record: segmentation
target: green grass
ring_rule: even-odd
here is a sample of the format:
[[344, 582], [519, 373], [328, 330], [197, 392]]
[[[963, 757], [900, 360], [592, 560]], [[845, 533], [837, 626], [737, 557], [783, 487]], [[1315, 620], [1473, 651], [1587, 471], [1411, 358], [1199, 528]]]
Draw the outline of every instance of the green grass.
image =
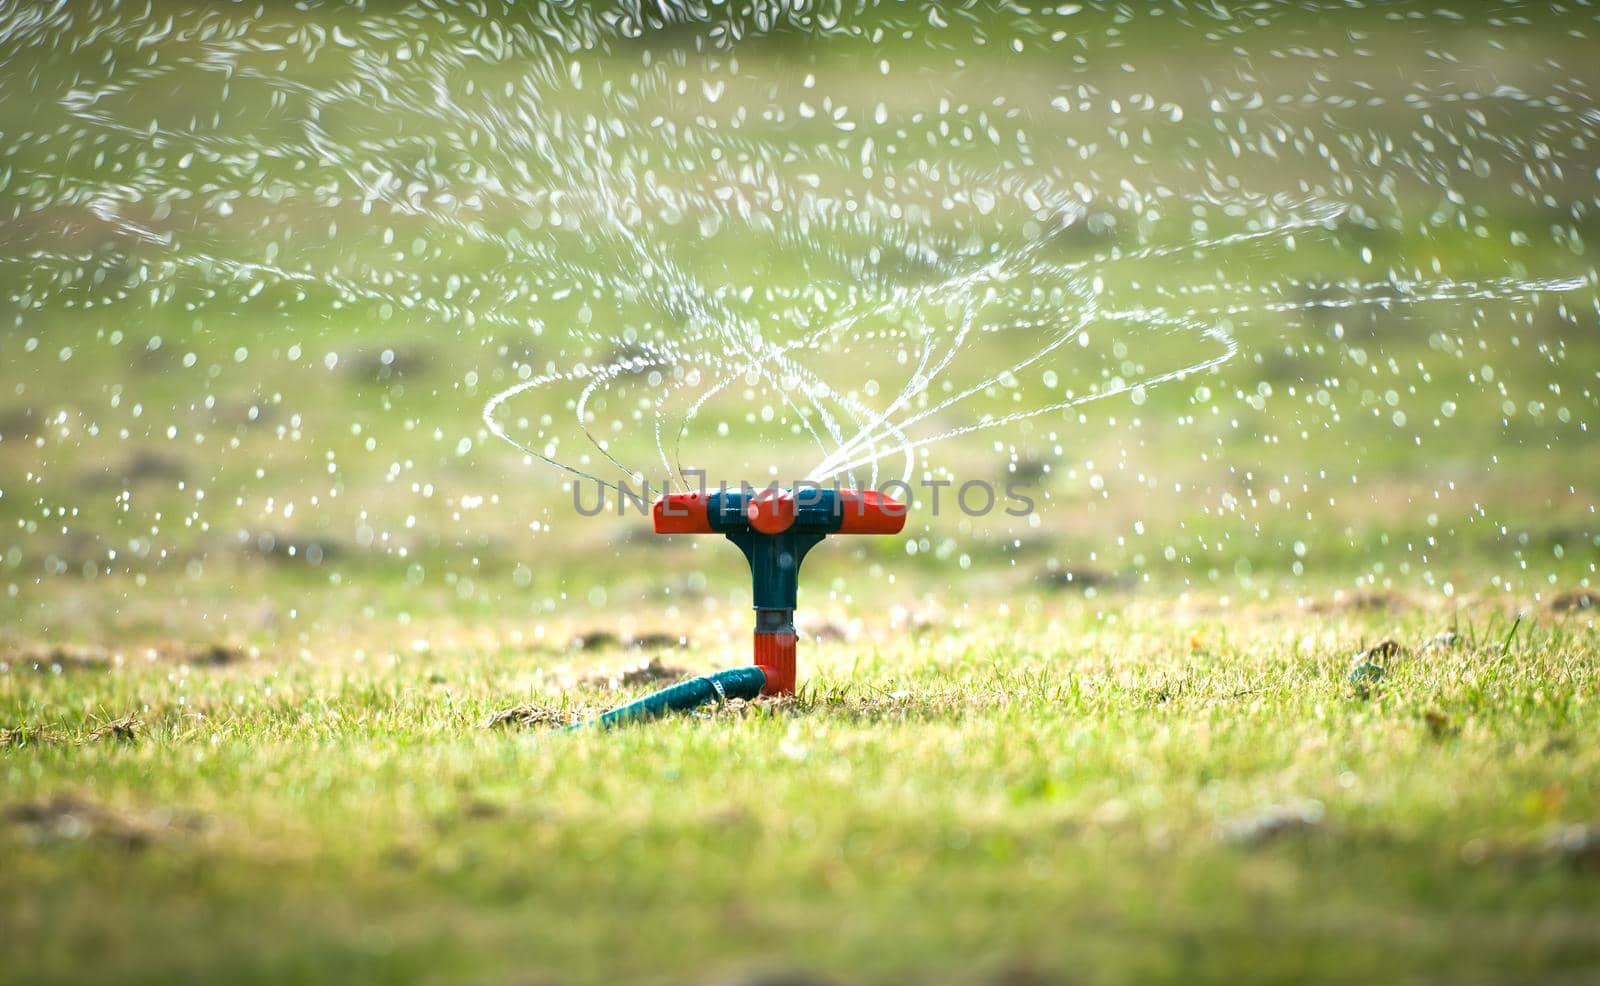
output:
[[[931, 34], [921, 6], [863, 14], [874, 43], [788, 31], [721, 50], [687, 27], [554, 59], [436, 61], [482, 20], [463, 10], [390, 24], [391, 10], [269, 9], [249, 48], [226, 47], [252, 10], [201, 14], [158, 0], [154, 20], [227, 29], [142, 43], [143, 31], [0, 53], [0, 680], [0, 983], [150, 982], [703, 983], [779, 970], [857, 983], [1580, 982], [1600, 976], [1600, 646], [1595, 461], [1600, 454], [1600, 335], [1596, 331], [1593, 17], [1583, 8], [1447, 14], [1419, 5], [1254, 8], [1227, 18], [1166, 8], [983, 13]], [[939, 446], [925, 464], [968, 480], [1034, 476], [1037, 516], [970, 518], [920, 496], [903, 537], [829, 541], [802, 576], [802, 696], [600, 735], [485, 722], [510, 707], [559, 723], [645, 692], [613, 681], [653, 657], [659, 682], [748, 661], [748, 575], [732, 546], [709, 539], [656, 539], [639, 516], [577, 519], [557, 475], [492, 439], [479, 410], [521, 371], [611, 360], [637, 338], [677, 339], [688, 316], [658, 294], [614, 233], [544, 220], [550, 163], [500, 140], [523, 108], [576, 121], [618, 112], [622, 94], [639, 142], [703, 116], [752, 145], [797, 149], [773, 170], [860, 197], [949, 164], [1072, 188], [1092, 216], [1037, 246], [1040, 260], [1101, 279], [1106, 309], [1165, 308], [1228, 323], [1241, 355], [1212, 372]], [[645, 233], [689, 274], [711, 285], [849, 288], [874, 237], [839, 226], [788, 242], [730, 222], [713, 235], [659, 223]], [[950, 425], [1208, 357], [1211, 344], [1127, 322], [1092, 326], [1095, 344], [970, 402]], [[711, 403], [689, 453], [809, 465], [816, 453], [791, 434], [752, 427], [762, 394]], [[1588, 279], [1561, 294], [1329, 309], [1306, 303], [1368, 297], [1389, 280]], [[1306, 198], [1354, 207], [1325, 230], [1137, 260], [1136, 249], [1226, 236]], [[907, 371], [872, 335], [805, 358], [841, 388], [895, 387]], [[1016, 248], [1032, 243], [1020, 201], [1002, 196], [990, 214], [934, 209], [929, 235]], [[368, 211], [350, 178], [366, 163], [481, 205], [408, 213], [381, 196]], [[951, 375], [970, 380], [1039, 346], [1027, 331], [984, 334]], [[983, 325], [1052, 313], [1027, 270], [984, 306]], [[504, 416], [519, 434], [570, 415], [571, 388], [530, 393]], [[729, 177], [650, 143], [667, 184], [703, 193]], [[286, 284], [220, 276], [230, 265], [269, 262], [343, 279]], [[858, 129], [843, 137], [826, 114], [762, 123], [761, 108], [848, 104]], [[104, 192], [170, 247], [117, 233], [89, 204]], [[597, 425], [624, 419], [647, 388], [627, 379], [595, 403]], [[940, 299], [874, 316], [863, 332], [940, 322]], [[872, 268], [890, 283], [918, 284], [950, 270], [908, 257]], [[779, 334], [792, 310], [759, 294], [732, 307]], [[1351, 677], [1358, 653], [1395, 640], [1378, 681]], [[642, 430], [613, 437], [622, 458], [656, 461]], [[89, 90], [114, 132], [62, 111]], [[354, 82], [377, 88], [312, 109], [307, 94]], [[362, 39], [304, 55], [309, 26]], [[349, 161], [309, 152], [310, 120]], [[441, 73], [459, 114], [437, 108], [427, 72]], [[161, 70], [225, 51], [231, 68]], [[700, 98], [702, 77], [727, 83], [719, 102]], [[665, 633], [683, 647], [615, 643]]]
[[[1585, 978], [1600, 960], [1591, 929], [1600, 909], [1594, 850], [1559, 852], [1551, 837], [1600, 810], [1595, 734], [1600, 644], [1592, 616], [1536, 612], [1513, 630], [1501, 605], [1421, 606], [1400, 599], [1316, 609], [1116, 596], [1098, 603], [1053, 599], [1032, 614], [965, 613], [959, 629], [896, 630], [869, 617], [857, 641], [807, 644], [802, 698], [597, 735], [483, 726], [487, 714], [515, 701], [575, 712], [626, 698], [585, 676], [639, 661], [638, 653], [508, 643], [506, 632], [448, 620], [426, 629], [429, 650], [400, 649], [385, 633], [365, 653], [313, 646], [306, 659], [246, 657], [221, 668], [127, 650], [116, 668], [33, 669], [17, 658], [0, 678], [0, 715], [28, 731], [7, 740], [4, 915], [11, 981], [70, 982], [92, 954], [97, 976], [135, 982], [227, 975], [236, 981], [696, 981], [718, 969], [798, 968], [859, 981], [964, 981], [1021, 969], [1073, 981]], [[1361, 689], [1347, 679], [1353, 653], [1389, 635], [1406, 646], [1377, 685]], [[713, 640], [661, 658], [706, 671]], [[1310, 820], [1263, 835], [1274, 805]], [[104, 735], [104, 722], [128, 714], [139, 720], [130, 739]], [[1424, 649], [1422, 642], [1454, 626], [1458, 643]]]

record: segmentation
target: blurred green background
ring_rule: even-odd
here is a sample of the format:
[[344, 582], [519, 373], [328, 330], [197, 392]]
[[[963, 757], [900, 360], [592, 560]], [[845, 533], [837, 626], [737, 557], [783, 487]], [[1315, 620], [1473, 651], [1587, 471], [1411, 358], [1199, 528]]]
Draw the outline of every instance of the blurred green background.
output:
[[[708, 331], [669, 289], [639, 291], [639, 242], [710, 295], [754, 289], [753, 299], [719, 307], [782, 341], [848, 310], [847, 287], [897, 287], [925, 277], [864, 255], [895, 236], [970, 243], [977, 262], [1033, 250], [998, 298], [961, 301], [983, 327], [1023, 316], [1068, 324], [1083, 289], [1049, 279], [1066, 267], [1099, 281], [1101, 311], [1151, 311], [1231, 330], [1240, 352], [1214, 372], [933, 446], [917, 469], [997, 482], [1020, 469], [1042, 496], [1037, 524], [918, 511], [915, 558], [894, 543], [847, 547], [942, 584], [960, 555], [1006, 574], [1002, 592], [1061, 568], [1195, 586], [1223, 579], [1293, 591], [1293, 576], [1494, 592], [1502, 581], [1589, 579], [1596, 549], [1590, 459], [1597, 363], [1591, 236], [1596, 189], [1586, 16], [1553, 11], [1467, 17], [1417, 9], [1286, 8], [1233, 17], [1153, 9], [965, 11], [887, 6], [830, 35], [809, 22], [734, 44], [703, 23], [620, 37], [595, 8], [494, 16], [463, 9], [317, 7], [305, 12], [171, 7], [60, 12], [9, 43], [5, 116], [6, 391], [1, 416], [8, 609], [37, 630], [64, 631], [51, 600], [81, 590], [126, 595], [118, 617], [140, 611], [138, 575], [187, 595], [269, 578], [314, 585], [395, 584], [481, 611], [561, 609], [601, 583], [651, 598], [643, 523], [575, 518], [564, 475], [493, 439], [478, 416], [486, 398], [523, 375], [604, 362], [638, 345]], [[720, 227], [648, 212], [651, 189], [718, 184], [721, 147], [815, 181], [839, 203], [892, 189], [910, 206], [954, 192], [965, 200], [895, 224], [885, 215], [810, 236], [710, 212]], [[1055, 356], [940, 419], [957, 427], [1114, 376], [1132, 381], [1217, 355], [1214, 341], [1137, 319], [1090, 323], [1096, 346]], [[765, 387], [748, 397], [729, 391], [686, 439], [687, 462], [795, 470], [816, 460], [788, 429], [741, 419], [778, 398]], [[839, 390], [899, 386], [907, 370], [867, 333], [910, 320], [948, 332], [946, 312], [898, 312], [886, 306], [806, 363]], [[502, 411], [515, 438], [560, 437], [559, 457], [620, 480], [568, 421], [578, 383], [524, 393]], [[590, 411], [621, 460], [660, 481], [649, 424], [625, 416], [650, 385], [627, 376]], [[1045, 328], [974, 335], [948, 375], [966, 384], [1039, 347]], [[1055, 234], [1014, 191], [1033, 182], [1082, 208]], [[1322, 208], [1344, 210], [1328, 222], [1224, 247], [1203, 244]], [[601, 216], [570, 189], [603, 181], [623, 207]], [[773, 291], [827, 291], [835, 300], [812, 307]], [[591, 46], [574, 54], [551, 39], [561, 32]], [[644, 203], [635, 243], [626, 204]]]

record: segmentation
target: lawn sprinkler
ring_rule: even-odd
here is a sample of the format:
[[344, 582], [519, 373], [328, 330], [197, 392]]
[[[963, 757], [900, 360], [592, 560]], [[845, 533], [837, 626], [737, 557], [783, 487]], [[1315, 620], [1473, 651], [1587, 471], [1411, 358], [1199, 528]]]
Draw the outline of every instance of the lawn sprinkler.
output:
[[687, 709], [715, 700], [794, 695], [796, 683], [796, 633], [793, 621], [797, 598], [799, 568], [808, 551], [830, 534], [898, 534], [904, 527], [907, 506], [875, 491], [810, 488], [794, 491], [763, 488], [668, 494], [653, 504], [653, 524], [657, 534], [723, 534], [742, 550], [751, 568], [755, 617], [752, 666], [723, 671], [685, 681], [593, 719], [591, 724], [607, 727]]

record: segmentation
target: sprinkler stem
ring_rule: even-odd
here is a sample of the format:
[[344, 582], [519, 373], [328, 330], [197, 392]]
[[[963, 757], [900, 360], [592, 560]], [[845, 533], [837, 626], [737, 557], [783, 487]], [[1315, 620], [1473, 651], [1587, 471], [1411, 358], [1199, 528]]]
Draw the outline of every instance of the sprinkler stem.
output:
[[796, 632], [793, 621], [794, 608], [764, 608], [757, 606], [755, 611], [754, 646], [754, 663], [765, 672], [767, 680], [761, 692], [770, 695], [791, 695], [795, 692], [797, 674], [796, 655]]

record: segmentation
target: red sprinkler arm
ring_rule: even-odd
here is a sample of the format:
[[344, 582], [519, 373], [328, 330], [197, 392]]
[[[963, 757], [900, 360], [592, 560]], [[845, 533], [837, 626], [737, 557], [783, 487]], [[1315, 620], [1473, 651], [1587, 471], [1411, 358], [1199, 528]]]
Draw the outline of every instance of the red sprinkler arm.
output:
[[836, 534], [899, 534], [904, 528], [907, 506], [874, 490], [844, 490], [839, 492], [841, 525]]
[[768, 488], [760, 490], [670, 494], [657, 501], [652, 511], [655, 531], [662, 534], [721, 533], [742, 549], [751, 567], [755, 615], [754, 662], [768, 677], [763, 694], [793, 695], [796, 681], [794, 613], [800, 564], [807, 552], [829, 534], [898, 534], [904, 527], [907, 506], [872, 490], [844, 490], [813, 488], [790, 492]]
[[708, 494], [696, 493], [667, 494], [653, 505], [652, 518], [655, 532], [659, 534], [681, 534], [714, 533], [708, 518]]

